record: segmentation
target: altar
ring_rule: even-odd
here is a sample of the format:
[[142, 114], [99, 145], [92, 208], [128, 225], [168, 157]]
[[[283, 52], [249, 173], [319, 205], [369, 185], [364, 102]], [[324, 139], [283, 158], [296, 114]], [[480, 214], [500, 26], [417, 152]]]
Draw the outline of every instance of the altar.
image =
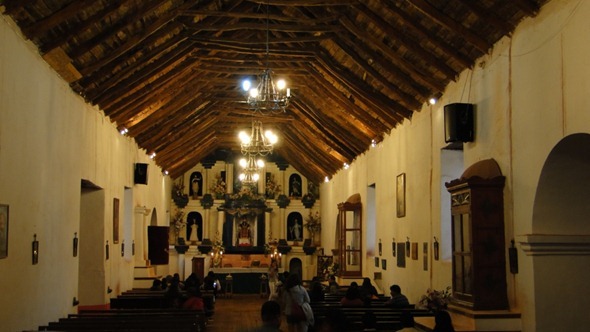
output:
[[[224, 292], [226, 286], [225, 277], [231, 274], [233, 281], [233, 293], [240, 294], [258, 294], [260, 291], [261, 276], [267, 277], [268, 268], [257, 268], [253, 267], [251, 268], [216, 268], [210, 269], [213, 271], [220, 282], [222, 287], [222, 292]], [[279, 273], [282, 273], [282, 269], [279, 269]]]

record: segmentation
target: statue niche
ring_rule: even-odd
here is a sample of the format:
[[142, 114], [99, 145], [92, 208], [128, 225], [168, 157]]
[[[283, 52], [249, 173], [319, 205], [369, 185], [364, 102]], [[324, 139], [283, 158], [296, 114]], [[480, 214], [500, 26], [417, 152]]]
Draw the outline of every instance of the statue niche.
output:
[[242, 216], [237, 224], [238, 244], [238, 246], [252, 246], [252, 242], [251, 221], [246, 217], [248, 216]]

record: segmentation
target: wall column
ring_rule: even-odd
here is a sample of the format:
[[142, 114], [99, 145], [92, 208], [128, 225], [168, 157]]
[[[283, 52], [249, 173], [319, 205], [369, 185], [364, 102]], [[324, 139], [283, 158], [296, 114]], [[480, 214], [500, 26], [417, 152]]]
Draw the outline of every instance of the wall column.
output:
[[136, 251], [135, 260], [135, 266], [146, 266], [148, 258], [148, 249], [147, 242], [148, 244], [147, 225], [147, 217], [151, 210], [144, 206], [139, 206], [134, 208], [135, 218], [135, 247]]

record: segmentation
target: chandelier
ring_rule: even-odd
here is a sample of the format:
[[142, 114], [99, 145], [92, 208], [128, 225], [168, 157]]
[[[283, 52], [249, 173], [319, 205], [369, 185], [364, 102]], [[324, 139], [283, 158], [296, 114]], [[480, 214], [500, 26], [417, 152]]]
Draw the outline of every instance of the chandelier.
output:
[[252, 123], [252, 128], [249, 136], [245, 131], [241, 131], [238, 135], [241, 143], [241, 153], [246, 156], [257, 156], [255, 155], [265, 156], [272, 153], [274, 144], [278, 141], [278, 137], [270, 130], [263, 132], [261, 121], [254, 120]]
[[266, 68], [259, 77], [256, 87], [248, 80], [244, 80], [242, 84], [242, 89], [248, 93], [247, 103], [253, 111], [263, 113], [284, 113], [291, 96], [289, 87], [287, 88], [285, 80], [281, 79], [275, 83], [272, 76], [272, 71], [269, 67], [269, 12], [267, 3], [266, 9], [267, 13], [266, 24]]
[[261, 159], [255, 160], [251, 154], [247, 159], [245, 158], [240, 159], [239, 163], [243, 170], [239, 177], [240, 181], [244, 184], [251, 185], [257, 182], [260, 178], [260, 171], [264, 166], [264, 161]]

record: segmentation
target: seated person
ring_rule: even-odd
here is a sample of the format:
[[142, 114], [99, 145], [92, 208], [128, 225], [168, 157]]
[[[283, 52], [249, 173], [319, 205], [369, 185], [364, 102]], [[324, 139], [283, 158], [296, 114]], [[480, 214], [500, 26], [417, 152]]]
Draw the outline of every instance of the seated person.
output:
[[371, 283], [370, 278], [365, 277], [361, 286], [360, 287], [361, 297], [365, 300], [371, 300], [378, 299], [378, 294], [377, 290]]
[[408, 300], [406, 296], [402, 294], [401, 293], [401, 289], [399, 285], [392, 285], [390, 288], [391, 298], [383, 304], [386, 306], [389, 306], [395, 308], [402, 308], [409, 307], [410, 305]]
[[336, 279], [334, 275], [331, 275], [329, 278], [329, 284], [328, 286], [329, 290], [328, 290], [330, 294], [337, 294], [339, 291], [339, 285], [336, 281]]
[[309, 292], [310, 302], [319, 302], [324, 301], [324, 292], [322, 284], [317, 280], [313, 280]]
[[185, 309], [190, 309], [204, 312], [205, 311], [205, 307], [204, 302], [199, 289], [197, 288], [191, 287], [191, 288], [187, 290], [188, 296], [188, 298], [183, 302], [181, 307]]
[[356, 282], [352, 282], [348, 288], [344, 297], [340, 301], [342, 306], [349, 307], [359, 307], [364, 305], [364, 301], [361, 298], [361, 297], [358, 285]]

